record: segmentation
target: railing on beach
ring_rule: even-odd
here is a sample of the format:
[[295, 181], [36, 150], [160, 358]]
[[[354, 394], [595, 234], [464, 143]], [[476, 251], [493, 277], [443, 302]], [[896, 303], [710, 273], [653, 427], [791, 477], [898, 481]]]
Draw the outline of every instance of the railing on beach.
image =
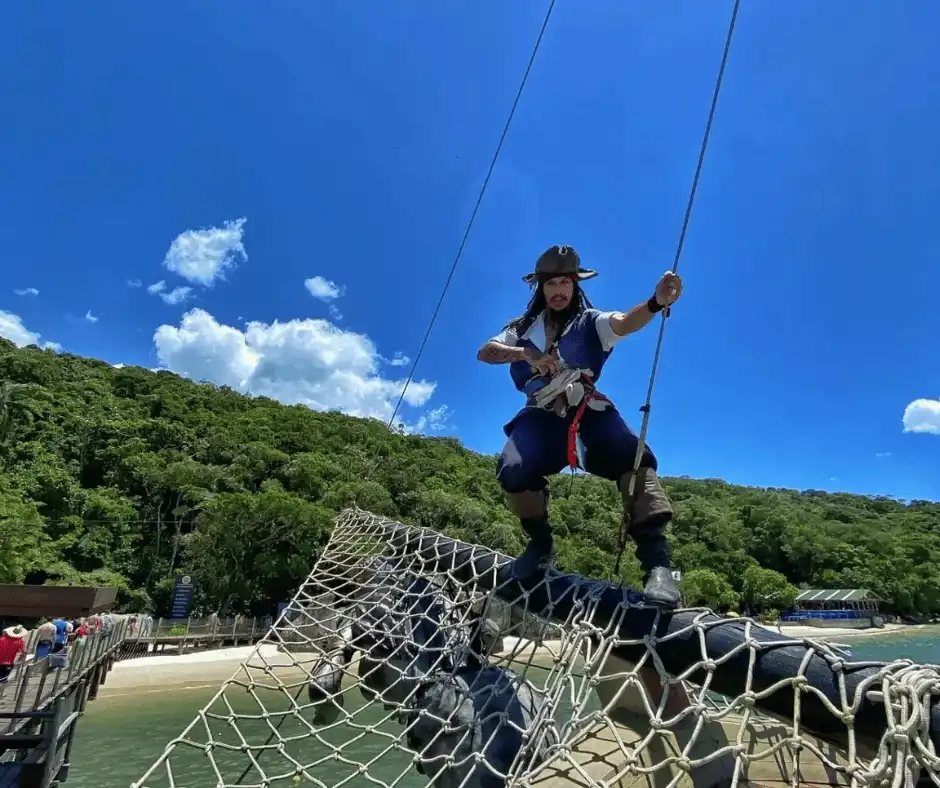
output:
[[249, 618], [238, 616], [231, 618], [216, 618], [156, 619], [152, 625], [140, 621], [128, 627], [119, 659], [125, 659], [146, 656], [181, 654], [189, 651], [253, 645], [265, 637], [274, 622], [270, 616]]

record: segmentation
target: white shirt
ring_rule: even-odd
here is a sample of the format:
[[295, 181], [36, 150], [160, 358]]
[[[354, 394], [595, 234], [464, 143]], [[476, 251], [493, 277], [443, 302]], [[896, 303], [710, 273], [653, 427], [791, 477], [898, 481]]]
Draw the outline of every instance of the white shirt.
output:
[[[522, 337], [517, 337], [514, 331], [507, 328], [492, 338], [492, 340], [508, 346], [516, 346], [521, 339], [527, 339], [544, 352], [549, 345], [543, 311], [536, 318]], [[611, 318], [618, 313], [614, 312], [598, 312], [595, 319], [595, 328], [604, 351], [610, 351], [623, 337], [615, 333], [611, 325]]]

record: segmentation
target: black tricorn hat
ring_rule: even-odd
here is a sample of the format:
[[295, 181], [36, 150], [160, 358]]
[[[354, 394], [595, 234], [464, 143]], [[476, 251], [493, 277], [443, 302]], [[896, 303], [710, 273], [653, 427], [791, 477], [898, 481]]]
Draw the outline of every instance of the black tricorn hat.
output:
[[580, 268], [580, 257], [573, 247], [564, 245], [554, 245], [544, 252], [538, 258], [534, 272], [523, 277], [523, 281], [530, 285], [534, 284], [540, 279], [564, 276], [572, 276], [581, 281], [593, 278], [598, 275], [596, 271]]

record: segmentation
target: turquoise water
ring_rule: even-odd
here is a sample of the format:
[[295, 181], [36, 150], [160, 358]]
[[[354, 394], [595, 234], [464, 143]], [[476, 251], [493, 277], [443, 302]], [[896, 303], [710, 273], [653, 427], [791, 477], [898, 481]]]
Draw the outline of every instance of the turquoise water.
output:
[[846, 645], [851, 643], [853, 658], [861, 660], [866, 659], [885, 661], [900, 658], [906, 658], [922, 664], [940, 664], [940, 632], [932, 629], [900, 635], [870, 636], [854, 638], [845, 638]]
[[[199, 688], [190, 690], [170, 689], [165, 693], [103, 697], [93, 702], [79, 726], [73, 757], [73, 771], [66, 788], [125, 788], [140, 778], [161, 753], [167, 743], [179, 736], [216, 693], [214, 689]], [[401, 788], [417, 788], [426, 782], [410, 768], [411, 757], [392, 745], [397, 726], [390, 723], [381, 727], [393, 735], [364, 734], [347, 749], [356, 761], [369, 764], [369, 774], [389, 784], [402, 773]], [[855, 660], [886, 660], [908, 658], [921, 663], [940, 664], [940, 632], [930, 631], [898, 636], [859, 637], [851, 641]], [[305, 726], [290, 716], [279, 732], [285, 738], [297, 737], [287, 743], [287, 752], [308, 762], [329, 752], [328, 745], [350, 740], [349, 727], [327, 733], [319, 743]], [[171, 761], [176, 785], [191, 788], [214, 788], [218, 781], [205, 754], [194, 747], [177, 748]], [[355, 775], [355, 767], [333, 759], [314, 770], [329, 785], [345, 777], [353, 777], [349, 784], [356, 788], [378, 785]], [[216, 750], [215, 755], [227, 784], [234, 784], [248, 762], [241, 753]], [[239, 719], [239, 729], [253, 747], [265, 743], [275, 720]], [[239, 715], [259, 715], [259, 705], [242, 689], [234, 688], [226, 697]], [[240, 743], [236, 733], [225, 721], [210, 721], [214, 739], [233, 745]], [[261, 767], [270, 777], [286, 770], [286, 759], [273, 752], [262, 756]], [[358, 725], [378, 725], [387, 713], [372, 705], [355, 714]], [[269, 711], [287, 707], [285, 696], [261, 698]], [[152, 788], [164, 788], [169, 785], [164, 768], [162, 776], [146, 782]], [[349, 693], [348, 712], [360, 706], [358, 692]], [[252, 770], [242, 785], [258, 785], [257, 771]], [[202, 724], [192, 733], [193, 740], [207, 740]], [[286, 775], [273, 786], [294, 786], [292, 780]], [[561, 717], [571, 714], [571, 705], [561, 709]]]

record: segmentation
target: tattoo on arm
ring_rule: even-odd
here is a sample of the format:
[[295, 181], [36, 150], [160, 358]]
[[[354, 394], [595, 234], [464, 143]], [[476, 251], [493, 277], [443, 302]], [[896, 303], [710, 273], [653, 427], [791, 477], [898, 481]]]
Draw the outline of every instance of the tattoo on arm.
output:
[[485, 344], [480, 350], [477, 357], [479, 361], [490, 364], [504, 364], [523, 359], [522, 348], [508, 346], [501, 343], [491, 341]]

